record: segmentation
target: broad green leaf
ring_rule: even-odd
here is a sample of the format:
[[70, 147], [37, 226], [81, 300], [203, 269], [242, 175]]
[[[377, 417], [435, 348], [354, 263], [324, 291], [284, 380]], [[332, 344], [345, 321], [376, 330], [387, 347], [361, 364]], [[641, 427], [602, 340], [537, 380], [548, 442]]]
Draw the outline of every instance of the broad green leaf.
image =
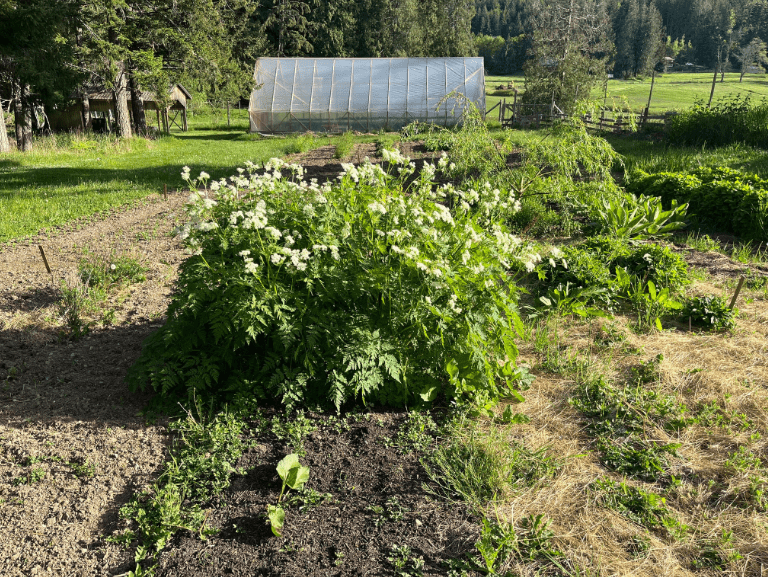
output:
[[291, 469], [286, 480], [286, 485], [295, 490], [301, 488], [308, 480], [310, 471], [308, 466], [298, 466]]
[[288, 477], [290, 471], [295, 468], [300, 466], [299, 459], [298, 455], [294, 454], [289, 454], [280, 461], [277, 466], [277, 471], [280, 477], [284, 481], [286, 481]]
[[647, 286], [652, 300], [657, 300], [657, 296], [655, 284], [651, 281], [648, 281]]
[[267, 511], [268, 517], [272, 531], [277, 537], [281, 537], [281, 532], [285, 519], [285, 512], [283, 508], [278, 505], [267, 505]]
[[661, 322], [659, 318], [657, 317], [655, 320], [655, 324], [658, 330], [661, 331], [663, 330]]
[[425, 402], [430, 402], [434, 401], [438, 394], [438, 387], [433, 386], [426, 389], [419, 394], [420, 398]]

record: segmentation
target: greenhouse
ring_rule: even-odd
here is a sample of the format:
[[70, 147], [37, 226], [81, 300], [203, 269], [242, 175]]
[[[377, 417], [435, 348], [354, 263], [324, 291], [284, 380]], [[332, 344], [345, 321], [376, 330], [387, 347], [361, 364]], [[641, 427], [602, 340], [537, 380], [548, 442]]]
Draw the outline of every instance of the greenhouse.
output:
[[481, 113], [485, 111], [484, 58], [259, 58], [255, 67], [256, 88], [252, 94], [249, 108], [251, 131], [265, 133], [375, 131], [380, 129], [395, 131], [415, 120], [449, 126], [460, 120], [460, 107], [453, 108], [457, 101], [452, 98], [437, 106], [445, 96], [454, 91], [464, 95], [477, 106]]

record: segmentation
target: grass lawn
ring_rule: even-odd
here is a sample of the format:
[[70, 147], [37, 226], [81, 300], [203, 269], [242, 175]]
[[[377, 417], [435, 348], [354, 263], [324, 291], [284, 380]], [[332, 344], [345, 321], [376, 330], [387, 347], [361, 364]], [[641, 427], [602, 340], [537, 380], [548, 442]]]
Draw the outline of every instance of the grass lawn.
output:
[[[658, 114], [671, 110], [678, 110], [690, 107], [698, 100], [708, 101], [711, 88], [712, 73], [668, 73], [656, 76], [651, 107], [651, 114]], [[651, 82], [651, 77], [627, 80], [613, 79], [608, 81], [607, 100], [609, 105], [628, 106], [639, 113], [647, 105]], [[749, 96], [756, 101], [768, 97], [768, 75], [745, 75], [743, 82], [739, 83], [739, 73], [726, 73], [723, 84], [718, 79], [714, 95], [715, 101], [730, 96]], [[496, 89], [497, 85], [514, 83], [518, 90], [524, 90], [524, 75], [486, 76], [486, 109], [488, 110], [504, 97], [510, 102], [514, 96], [501, 94]], [[593, 98], [603, 99], [604, 93], [602, 85], [594, 90]]]
[[[30, 153], [13, 152], [0, 155], [0, 242], [22, 237], [162, 191], [165, 184], [172, 190], [182, 185], [180, 174], [183, 166], [189, 166], [194, 177], [203, 169], [215, 179], [229, 176], [246, 161], [259, 162], [296, 151], [297, 140], [296, 136], [269, 138], [247, 133], [248, 123], [247, 111], [233, 109], [231, 126], [227, 127], [226, 112], [195, 114], [189, 118], [190, 132], [173, 132], [156, 140], [136, 139], [121, 141], [105, 136], [59, 135], [38, 140]], [[339, 136], [316, 138], [316, 145], [335, 144]], [[357, 141], [370, 140], [374, 137], [358, 137]]]

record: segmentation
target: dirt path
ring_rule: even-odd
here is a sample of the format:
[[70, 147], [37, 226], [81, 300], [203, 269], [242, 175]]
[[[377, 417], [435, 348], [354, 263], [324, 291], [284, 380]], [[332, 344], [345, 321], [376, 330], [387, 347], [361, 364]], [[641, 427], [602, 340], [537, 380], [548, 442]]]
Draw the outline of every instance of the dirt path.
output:
[[[129, 393], [124, 382], [125, 370], [137, 359], [142, 341], [161, 322], [179, 263], [185, 256], [178, 242], [169, 234], [182, 214], [184, 194], [171, 194], [168, 200], [155, 198], [73, 224], [60, 231], [0, 247], [0, 469], [0, 562], [4, 575], [105, 575], [127, 570], [125, 553], [102, 539], [115, 527], [118, 510], [136, 489], [148, 483], [165, 458], [166, 439], [160, 423], [148, 425], [139, 413], [147, 397]], [[148, 267], [147, 280], [112, 296], [103, 306], [115, 310], [112, 326], [95, 326], [89, 335], [75, 342], [60, 338], [61, 329], [56, 305], [60, 280], [75, 274], [84, 249], [101, 254], [131, 254]], [[37, 244], [43, 245], [54, 275], [47, 274]]]

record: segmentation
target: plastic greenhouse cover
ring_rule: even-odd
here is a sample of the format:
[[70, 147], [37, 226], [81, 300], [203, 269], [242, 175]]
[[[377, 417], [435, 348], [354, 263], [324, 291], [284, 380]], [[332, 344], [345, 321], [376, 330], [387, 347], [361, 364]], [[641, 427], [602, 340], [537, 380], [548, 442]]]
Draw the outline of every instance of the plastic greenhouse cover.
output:
[[485, 113], [484, 58], [439, 58], [343, 59], [321, 58], [259, 58], [256, 63], [254, 76], [257, 88], [253, 91], [250, 104], [251, 130], [262, 132], [293, 132], [309, 130], [330, 132], [348, 130], [396, 129], [415, 120], [451, 125], [459, 121], [459, 113], [453, 114], [455, 99], [448, 99], [438, 109], [438, 103], [453, 90], [463, 94]]

